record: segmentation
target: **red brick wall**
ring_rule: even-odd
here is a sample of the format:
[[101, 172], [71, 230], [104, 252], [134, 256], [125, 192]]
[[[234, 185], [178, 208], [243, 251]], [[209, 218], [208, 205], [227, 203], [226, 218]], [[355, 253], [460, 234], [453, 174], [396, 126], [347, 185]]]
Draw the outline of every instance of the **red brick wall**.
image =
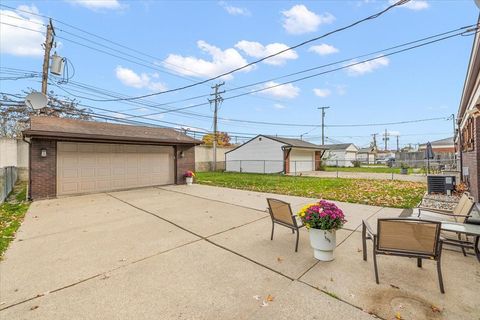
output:
[[469, 174], [468, 177], [468, 181], [470, 188], [470, 192], [475, 199], [476, 203], [480, 201], [480, 179], [479, 175], [480, 171], [479, 169], [480, 163], [480, 118], [476, 118], [474, 122], [474, 133], [475, 131], [474, 140], [474, 150], [469, 152], [462, 152], [462, 159], [463, 167], [468, 169]]
[[[30, 197], [34, 200], [56, 197], [56, 141], [43, 139], [32, 139], [30, 149]], [[46, 149], [47, 157], [41, 157], [41, 150]]]
[[284, 152], [284, 166], [285, 172], [283, 173], [287, 174], [290, 173], [290, 153], [291, 149], [285, 149]]
[[[184, 177], [184, 173], [188, 170], [195, 171], [195, 151], [194, 146], [176, 146], [176, 184], [185, 184], [186, 182]], [[183, 150], [183, 159], [180, 155]]]

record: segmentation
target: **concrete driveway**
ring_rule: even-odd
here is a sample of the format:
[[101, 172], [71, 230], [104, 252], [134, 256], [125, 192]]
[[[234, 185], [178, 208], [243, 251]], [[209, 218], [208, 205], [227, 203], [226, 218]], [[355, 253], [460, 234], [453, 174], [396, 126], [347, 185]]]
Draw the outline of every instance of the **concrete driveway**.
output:
[[[313, 257], [306, 230], [302, 230], [298, 254], [294, 252], [294, 237], [288, 229], [276, 228], [274, 242], [269, 239], [271, 224], [265, 209], [267, 194], [195, 185], [150, 188], [41, 201], [33, 203], [20, 230], [0, 266], [0, 319], [7, 319], [319, 319], [371, 319], [369, 312], [391, 319], [399, 309], [405, 316], [421, 307], [422, 314], [414, 319], [469, 319], [480, 311], [473, 298], [479, 286], [480, 272], [478, 265], [472, 257], [464, 257], [455, 252], [447, 252], [444, 258], [456, 260], [450, 273], [444, 265], [447, 295], [437, 293], [433, 264], [426, 263], [421, 272], [427, 276], [414, 283], [402, 269], [418, 273], [412, 261], [382, 259], [380, 263], [383, 273], [394, 265], [392, 273], [380, 275], [386, 282], [379, 286], [375, 285], [371, 265], [361, 260], [358, 226], [362, 218], [374, 221], [379, 216], [398, 216], [401, 210], [340, 203], [350, 221], [338, 233], [338, 258], [332, 263], [318, 263]], [[313, 200], [299, 197], [277, 196], [291, 202], [294, 210]], [[373, 292], [383, 292], [390, 300], [371, 301]], [[431, 304], [443, 308], [441, 312], [429, 310]]]

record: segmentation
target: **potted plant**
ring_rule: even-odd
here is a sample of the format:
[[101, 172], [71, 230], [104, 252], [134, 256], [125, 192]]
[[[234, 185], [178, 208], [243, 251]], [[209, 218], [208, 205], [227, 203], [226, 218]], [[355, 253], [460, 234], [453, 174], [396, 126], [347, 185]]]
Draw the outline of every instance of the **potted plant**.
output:
[[193, 171], [188, 170], [188, 171], [185, 172], [184, 176], [186, 180], [187, 185], [192, 185], [193, 183], [193, 177], [195, 177], [195, 175]]
[[402, 162], [400, 165], [401, 170], [400, 171], [401, 174], [406, 174], [404, 175], [408, 174], [408, 171], [409, 167], [407, 163]]
[[346, 221], [343, 211], [333, 203], [321, 199], [318, 203], [310, 204], [302, 208], [298, 213], [298, 215], [308, 230], [310, 238], [311, 245], [314, 250], [314, 257], [319, 260], [324, 261], [332, 261], [334, 257], [333, 251], [336, 246], [336, 230], [341, 228]]

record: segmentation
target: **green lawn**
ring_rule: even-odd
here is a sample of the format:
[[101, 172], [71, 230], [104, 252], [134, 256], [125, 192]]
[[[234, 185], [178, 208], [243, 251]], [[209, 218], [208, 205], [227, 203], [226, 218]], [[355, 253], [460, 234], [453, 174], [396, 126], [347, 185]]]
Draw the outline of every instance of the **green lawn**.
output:
[[[371, 166], [367, 167], [325, 167], [325, 171], [330, 171], [334, 172], [338, 171], [343, 172], [361, 172], [382, 173], [391, 173], [400, 174], [400, 168], [392, 168], [384, 166]], [[414, 173], [413, 172], [412, 167], [408, 169], [408, 174]]]
[[196, 178], [196, 182], [201, 184], [256, 191], [308, 197], [313, 197], [355, 203], [401, 208], [411, 208], [417, 205], [421, 199], [426, 189], [426, 184], [417, 182], [382, 180], [346, 179], [288, 176], [276, 174], [227, 173], [217, 172], [198, 172]]
[[14, 189], [4, 203], [0, 205], [0, 261], [9, 244], [13, 240], [17, 230], [20, 226], [31, 202], [26, 201], [26, 183], [21, 183], [16, 185]]

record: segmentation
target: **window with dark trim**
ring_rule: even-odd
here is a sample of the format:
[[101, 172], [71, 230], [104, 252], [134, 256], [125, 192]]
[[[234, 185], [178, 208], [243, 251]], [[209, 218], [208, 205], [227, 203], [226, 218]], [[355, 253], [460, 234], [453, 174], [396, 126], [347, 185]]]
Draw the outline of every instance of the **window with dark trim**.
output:
[[474, 149], [474, 136], [475, 138], [474, 129], [474, 123], [473, 118], [469, 118], [466, 123], [462, 131], [462, 151], [473, 151]]

